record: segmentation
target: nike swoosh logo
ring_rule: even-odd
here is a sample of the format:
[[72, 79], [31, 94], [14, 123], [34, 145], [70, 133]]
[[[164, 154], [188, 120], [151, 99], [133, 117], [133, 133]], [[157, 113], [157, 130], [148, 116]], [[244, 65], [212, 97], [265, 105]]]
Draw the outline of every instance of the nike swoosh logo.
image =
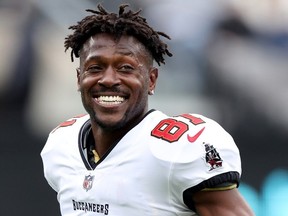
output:
[[193, 136], [189, 136], [191, 135], [187, 134], [188, 141], [192, 143], [196, 141], [202, 133], [204, 131], [205, 127], [204, 127]]

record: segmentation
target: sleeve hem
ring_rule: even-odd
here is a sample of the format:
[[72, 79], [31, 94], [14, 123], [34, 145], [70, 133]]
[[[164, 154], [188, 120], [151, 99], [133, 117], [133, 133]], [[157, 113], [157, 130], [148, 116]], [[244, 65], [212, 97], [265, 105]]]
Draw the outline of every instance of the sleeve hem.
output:
[[194, 211], [195, 211], [195, 206], [193, 200], [193, 196], [195, 193], [204, 189], [211, 189], [215, 188], [217, 191], [217, 186], [218, 186], [225, 183], [231, 183], [235, 185], [235, 187], [239, 187], [240, 175], [238, 172], [234, 171], [230, 171], [230, 172], [223, 173], [215, 176], [202, 182], [195, 186], [191, 187], [187, 189], [183, 192], [183, 200], [186, 206], [190, 209]]

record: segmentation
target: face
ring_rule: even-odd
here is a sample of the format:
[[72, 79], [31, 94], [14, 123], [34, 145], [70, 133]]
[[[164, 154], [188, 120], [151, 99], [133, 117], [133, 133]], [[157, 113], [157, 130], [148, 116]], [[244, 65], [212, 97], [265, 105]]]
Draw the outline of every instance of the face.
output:
[[78, 83], [78, 87], [81, 93], [82, 101], [84, 107], [90, 115], [92, 122], [92, 126], [100, 127], [106, 130], [116, 130], [127, 127], [128, 128], [132, 127], [140, 121], [147, 111], [148, 107], [148, 92], [154, 89], [158, 75], [157, 69], [152, 66], [152, 59], [149, 53], [141, 43], [133, 37], [129, 36], [123, 36], [117, 40], [111, 35], [102, 33], [94, 36], [87, 40], [80, 51], [80, 67], [77, 73]]

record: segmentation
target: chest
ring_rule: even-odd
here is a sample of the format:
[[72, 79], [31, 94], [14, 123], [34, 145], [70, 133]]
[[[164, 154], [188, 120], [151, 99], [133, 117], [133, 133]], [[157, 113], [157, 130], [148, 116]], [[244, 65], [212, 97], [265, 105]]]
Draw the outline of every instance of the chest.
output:
[[169, 210], [169, 163], [160, 161], [153, 157], [148, 148], [137, 147], [137, 148], [130, 147], [129, 150], [123, 151], [115, 149], [93, 170], [87, 170], [83, 163], [81, 158], [79, 157], [77, 162], [70, 166], [66, 164], [61, 168], [61, 172], [59, 184], [58, 198], [62, 211], [78, 214], [87, 212], [114, 215], [138, 215], [142, 212], [140, 215], [156, 215], [153, 213], [160, 211], [165, 205]]

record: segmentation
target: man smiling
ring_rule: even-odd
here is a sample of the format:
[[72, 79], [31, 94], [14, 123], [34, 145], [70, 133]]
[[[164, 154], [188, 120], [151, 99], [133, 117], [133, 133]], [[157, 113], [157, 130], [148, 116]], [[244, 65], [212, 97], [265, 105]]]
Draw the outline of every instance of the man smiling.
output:
[[[80, 67], [77, 74], [79, 90], [80, 90], [83, 104], [90, 116], [92, 125], [92, 130], [95, 143], [102, 143], [94, 147], [100, 157], [132, 128], [142, 120], [148, 109], [148, 93], [154, 90], [158, 73], [157, 69], [153, 65], [149, 52], [136, 38], [126, 35], [124, 35], [117, 39], [113, 35], [105, 33], [99, 33], [93, 36], [85, 43], [80, 51]], [[148, 55], [150, 59], [146, 61]]]
[[148, 110], [148, 96], [153, 95], [158, 75], [158, 68], [153, 66], [153, 60], [160, 65], [164, 63], [164, 55], [172, 56], [160, 36], [170, 39], [165, 33], [155, 31], [147, 23], [145, 19], [139, 15], [140, 11], [125, 11], [126, 5], [119, 6], [119, 14], [109, 13], [99, 4], [98, 11], [88, 10], [94, 14], [86, 17], [76, 25], [69, 28], [75, 31], [65, 39], [66, 50], [71, 48], [72, 62], [74, 56], [80, 58], [80, 66], [77, 70], [77, 79], [83, 105], [88, 114], [74, 117], [61, 124], [51, 132], [41, 155], [43, 160], [45, 177], [52, 188], [57, 192], [62, 215], [110, 215], [114, 216], [173, 215], [189, 216], [194, 215], [208, 216], [213, 215], [235, 215], [248, 216], [254, 215], [237, 190], [241, 173], [241, 163], [238, 149], [230, 135], [213, 120], [198, 114], [186, 114], [170, 117], [157, 110]]

